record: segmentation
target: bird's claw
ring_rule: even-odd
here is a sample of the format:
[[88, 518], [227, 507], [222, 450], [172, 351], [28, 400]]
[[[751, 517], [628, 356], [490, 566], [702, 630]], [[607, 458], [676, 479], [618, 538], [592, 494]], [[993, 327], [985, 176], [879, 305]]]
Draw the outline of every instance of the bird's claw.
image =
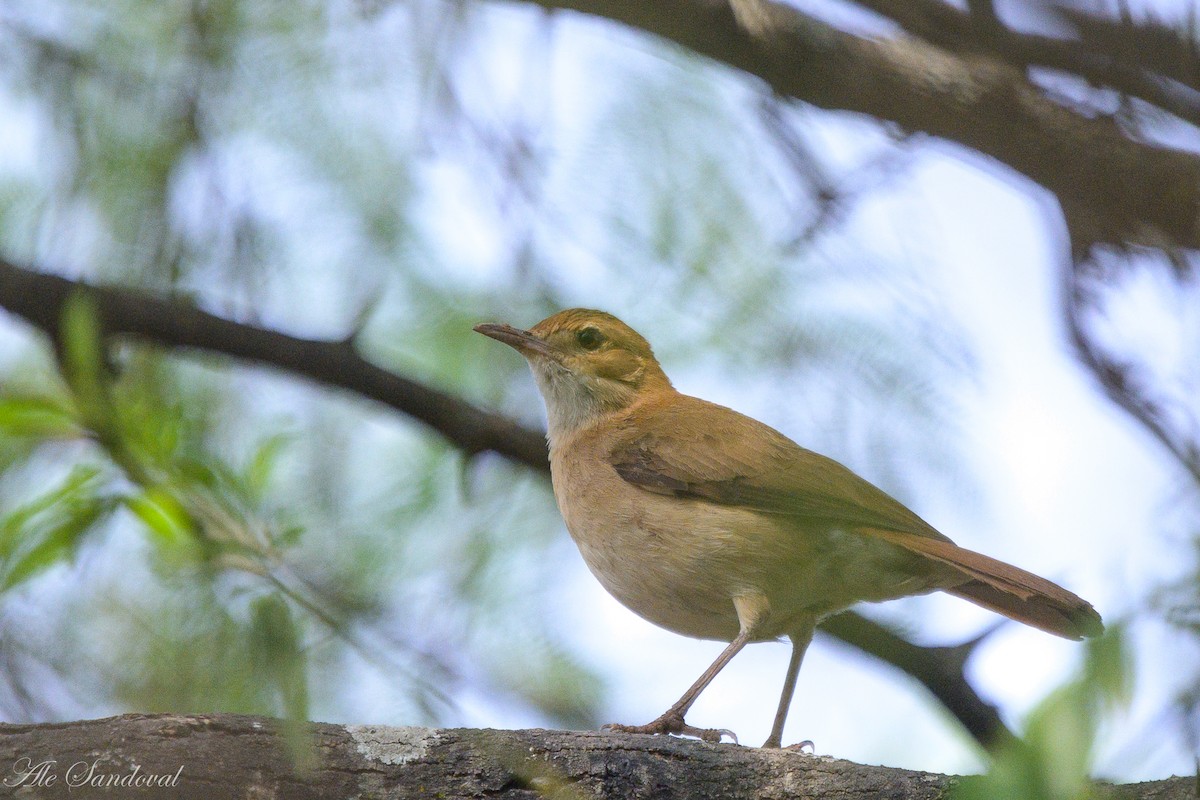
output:
[[706, 729], [694, 727], [686, 723], [682, 715], [675, 712], [668, 711], [658, 718], [649, 723], [642, 725], [628, 725], [613, 723], [602, 726], [601, 730], [609, 732], [646, 734], [674, 734], [695, 737], [707, 742], [716, 744], [721, 742], [723, 737], [728, 736], [735, 745], [739, 743], [735, 733], [727, 729]]
[[714, 731], [717, 735], [716, 743], [720, 743], [725, 736], [729, 737], [734, 745], [740, 745], [737, 735], [732, 731], [728, 729], [717, 729]]
[[815, 743], [811, 740], [802, 740], [804, 741], [781, 748], [784, 750], [804, 753], [807, 746], [809, 753], [815, 755]]

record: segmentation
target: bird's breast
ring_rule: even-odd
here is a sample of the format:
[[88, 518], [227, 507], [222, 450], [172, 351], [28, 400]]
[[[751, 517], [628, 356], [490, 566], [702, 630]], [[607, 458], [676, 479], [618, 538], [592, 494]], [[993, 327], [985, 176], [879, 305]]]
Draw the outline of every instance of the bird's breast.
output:
[[750, 592], [760, 592], [769, 579], [763, 566], [779, 560], [761, 551], [757, 544], [771, 538], [757, 531], [770, 521], [750, 510], [649, 492], [623, 480], [603, 458], [589, 458], [586, 452], [552, 455], [552, 472], [556, 499], [570, 533], [592, 573], [618, 601], [652, 623], [684, 635], [727, 641], [737, 635], [740, 624], [731, 598]]

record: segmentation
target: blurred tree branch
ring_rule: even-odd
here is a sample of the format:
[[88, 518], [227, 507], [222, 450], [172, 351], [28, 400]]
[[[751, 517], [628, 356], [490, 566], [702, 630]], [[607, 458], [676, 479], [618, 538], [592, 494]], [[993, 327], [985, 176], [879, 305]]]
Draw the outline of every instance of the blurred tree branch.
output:
[[[982, 38], [962, 11], [952, 17], [942, 4], [926, 0], [912, 4], [867, 1], [864, 5], [896, 14], [907, 28], [934, 36], [932, 42], [914, 38], [867, 39], [838, 29], [791, 6], [768, 0], [664, 0], [652, 4], [635, 0], [529, 0], [546, 9], [577, 11], [614, 20], [672, 41], [764, 80], [776, 93], [828, 109], [858, 112], [965, 145], [1010, 167], [1053, 192], [1072, 222], [1073, 233], [1087, 243], [1141, 243], [1158, 247], [1165, 238], [1182, 247], [1200, 247], [1200, 157], [1128, 136], [1113, 120], [1096, 118], [1053, 101], [1006, 58], [979, 52], [957, 53], [938, 45], [967, 40], [988, 49], [1002, 46], [987, 43], [1011, 41], [1008, 36]], [[1057, 67], [1066, 68], [1072, 60], [1059, 53]], [[1052, 60], [1046, 51], [1034, 61]], [[1052, 43], [1040, 42], [1041, 49], [1049, 51]]]
[[[1127, 255], [1136, 245], [1165, 254], [1179, 276], [1195, 275], [1194, 263], [1175, 249], [1200, 247], [1200, 159], [1194, 154], [1155, 145], [1154, 129], [1136, 124], [1162, 111], [1193, 126], [1200, 125], [1200, 83], [1195, 44], [1183, 31], [1150, 21], [1102, 18], [1045, 3], [1075, 35], [1071, 39], [1008, 28], [991, 0], [967, 0], [964, 10], [941, 0], [851, 0], [898, 24], [902, 35], [873, 40], [839, 30], [785, 3], [756, 0], [606, 0], [599, 2], [525, 0], [544, 9], [579, 11], [632, 25], [764, 80], [777, 96], [763, 94], [764, 120], [782, 130], [777, 114], [792, 100], [864, 114], [892, 123], [887, 130], [919, 142], [925, 133], [954, 142], [1021, 173], [1057, 196], [1073, 241], [1070, 260], [1064, 258], [1063, 312], [1069, 341], [1106, 394], [1154, 435], [1200, 486], [1200, 428], [1188, 406], [1182, 413], [1134, 360], [1107, 352], [1095, 322], [1112, 275], [1095, 266], [1096, 251], [1111, 248]], [[61, 342], [62, 304], [80, 289], [98, 298], [108, 334], [129, 336], [172, 349], [195, 349], [249, 360], [376, 400], [420, 420], [468, 454], [491, 450], [545, 473], [545, 449], [541, 434], [447, 393], [379, 368], [363, 357], [354, 340], [314, 341], [212, 315], [189, 303], [129, 289], [92, 287], [0, 261], [0, 303]], [[142, 169], [150, 174], [149, 205], [160, 210], [144, 219], [122, 207], [114, 241], [145, 243], [138, 228], [156, 232], [155, 245], [122, 250], [115, 263], [127, 265], [129, 251], [178, 280], [186, 254], [165, 201], [190, 151], [206, 151], [202, 128], [237, 115], [219, 113], [220, 79], [187, 80], [170, 92], [156, 89], [169, 70], [126, 71], [110, 59], [22, 29], [17, 33], [38, 51], [32, 74], [46, 74], [45, 63], [60, 63], [75, 87], [77, 75], [102, 75], [125, 98], [130, 83], [144, 84], [141, 101], [158, 92], [165, 99], [158, 125], [169, 132], [156, 147], [114, 160], [118, 148], [96, 150], [117, 175]], [[978, 697], [964, 676], [963, 665], [977, 641], [954, 647], [921, 647], [858, 615], [846, 614], [827, 621], [826, 631], [920, 679], [980, 742], [994, 742], [1009, 736], [995, 708]], [[782, 143], [819, 202], [817, 218], [796, 237], [803, 244], [816, 227], [836, 218], [845, 196], [820, 170], [819, 160], [783, 139]], [[220, 74], [221, 43], [235, 40], [218, 26], [207, 40], [204, 18], [189, 21], [196, 68]], [[198, 244], [197, 252], [239, 274], [237, 253], [255, 244], [256, 228], [238, 221], [225, 227], [233, 258]], [[502, 161], [517, 163], [536, 137], [515, 136]], [[525, 226], [513, 250], [523, 256], [530, 237], [524, 214], [512, 214], [505, 225]], [[370, 204], [388, 231], [398, 215], [391, 204]], [[128, 185], [117, 182], [99, 207], [131, 197]], [[83, 124], [88, 112], [75, 121], [77, 145], [97, 139]], [[38, 241], [55, 241], [73, 222], [47, 226]], [[535, 196], [536, 189], [513, 168], [519, 196]], [[388, 173], [375, 152], [364, 159], [369, 173]], [[71, 185], [88, 186], [81, 167]], [[155, 50], [122, 43], [118, 50]], [[1056, 97], [1055, 82], [1072, 90]]]
[[345, 389], [393, 407], [427, 424], [468, 454], [491, 450], [538, 469], [546, 469], [545, 437], [526, 429], [503, 416], [482, 410], [456, 397], [379, 368], [357, 354], [353, 340], [336, 342], [308, 340], [219, 317], [180, 300], [164, 300], [138, 290], [97, 287], [22, 268], [0, 259], [0, 304], [55, 338], [58, 334], [63, 303], [76, 291], [86, 291], [95, 295], [105, 333], [128, 335], [171, 346], [207, 350], [279, 368], [324, 384]]
[[[1110, 46], [1098, 47], [1094, 41], [1062, 39], [1050, 36], [1015, 31], [1006, 27], [991, 13], [972, 11], [966, 12], [937, 0], [857, 0], [858, 4], [890, 18], [914, 36], [964, 56], [981, 53], [993, 55], [1017, 67], [1040, 66], [1076, 75], [1097, 86], [1105, 86], [1159, 107], [1190, 123], [1200, 125], [1200, 87], [1193, 81], [1187, 82], [1158, 58], [1160, 50]], [[1090, 23], [1099, 24], [1101, 20], [1076, 14], [1080, 27]]]
[[1097, 290], [1094, 266], [1085, 250], [1077, 248], [1066, 272], [1062, 304], [1069, 340], [1080, 361], [1095, 377], [1105, 395], [1115, 404], [1131, 416], [1156, 439], [1185, 471], [1196, 486], [1200, 488], [1200, 424], [1188, 408], [1155, 397], [1153, 384], [1132, 361], [1119, 359], [1109, 354], [1096, 339], [1088, 321], [1096, 303]]
[[[489, 450], [548, 474], [545, 437], [502, 415], [486, 411], [456, 397], [375, 366], [356, 353], [353, 341], [314, 341], [230, 320], [204, 311], [182, 300], [165, 300], [138, 290], [97, 286], [31, 270], [0, 259], [0, 306], [28, 321], [53, 339], [58, 337], [63, 305], [80, 292], [93, 298], [105, 336], [131, 336], [161, 345], [206, 351], [252, 361], [373, 399], [423, 422], [470, 455]], [[821, 630], [909, 674], [925, 686], [982, 745], [991, 746], [1012, 737], [995, 707], [981, 698], [964, 676], [964, 664], [976, 641], [957, 647], [924, 647], [913, 643], [882, 626], [850, 611], [827, 621]]]
[[851, 610], [826, 619], [820, 626], [820, 631], [886, 662], [915, 678], [950, 712], [979, 743], [990, 749], [1011, 739], [1012, 733], [1004, 724], [996, 707], [982, 699], [966, 679], [965, 666], [973, 651], [995, 629], [989, 629], [975, 639], [953, 646], [924, 646], [915, 644], [882, 625]]

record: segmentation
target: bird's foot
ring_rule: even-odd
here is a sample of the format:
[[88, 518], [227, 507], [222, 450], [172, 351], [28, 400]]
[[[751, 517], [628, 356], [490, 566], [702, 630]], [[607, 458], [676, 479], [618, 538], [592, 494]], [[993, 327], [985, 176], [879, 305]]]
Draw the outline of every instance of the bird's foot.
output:
[[785, 751], [802, 752], [807, 748], [809, 753], [815, 754], [815, 746], [812, 740], [804, 740], [798, 743], [786, 746], [781, 746], [781, 740], [773, 735], [762, 745], [762, 748], [775, 749], [780, 749]]
[[694, 727], [686, 723], [682, 714], [672, 710], [668, 711], [652, 722], [642, 725], [625, 725], [616, 723], [604, 725], [601, 730], [624, 733], [657, 734], [674, 734], [695, 737], [710, 743], [720, 743], [723, 737], [728, 736], [736, 745], [738, 741], [736, 734], [726, 729], [706, 729]]

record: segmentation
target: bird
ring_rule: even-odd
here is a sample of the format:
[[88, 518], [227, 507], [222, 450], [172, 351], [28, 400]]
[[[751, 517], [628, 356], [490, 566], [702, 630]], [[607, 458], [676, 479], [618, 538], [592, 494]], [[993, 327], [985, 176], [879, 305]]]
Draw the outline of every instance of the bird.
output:
[[573, 308], [557, 312], [527, 330], [500, 323], [481, 323], [474, 330], [513, 348], [527, 360], [546, 406], [549, 455], [554, 496], [568, 531], [593, 575], [621, 604], [653, 624], [684, 636], [729, 642], [717, 658], [670, 708], [648, 724], [604, 726], [616, 732], [687, 735], [718, 743], [730, 731], [689, 726], [684, 717], [708, 684], [747, 643], [790, 638], [792, 650], [771, 731], [763, 747], [779, 748], [804, 655], [821, 620], [857, 604], [943, 591], [1043, 631], [1073, 640], [1101, 635], [1104, 626], [1094, 606], [1059, 585], [1019, 568], [959, 546], [897, 500], [835, 460], [804, 448], [770, 426], [734, 410], [676, 391], [645, 338], [615, 316], [593, 309]]

